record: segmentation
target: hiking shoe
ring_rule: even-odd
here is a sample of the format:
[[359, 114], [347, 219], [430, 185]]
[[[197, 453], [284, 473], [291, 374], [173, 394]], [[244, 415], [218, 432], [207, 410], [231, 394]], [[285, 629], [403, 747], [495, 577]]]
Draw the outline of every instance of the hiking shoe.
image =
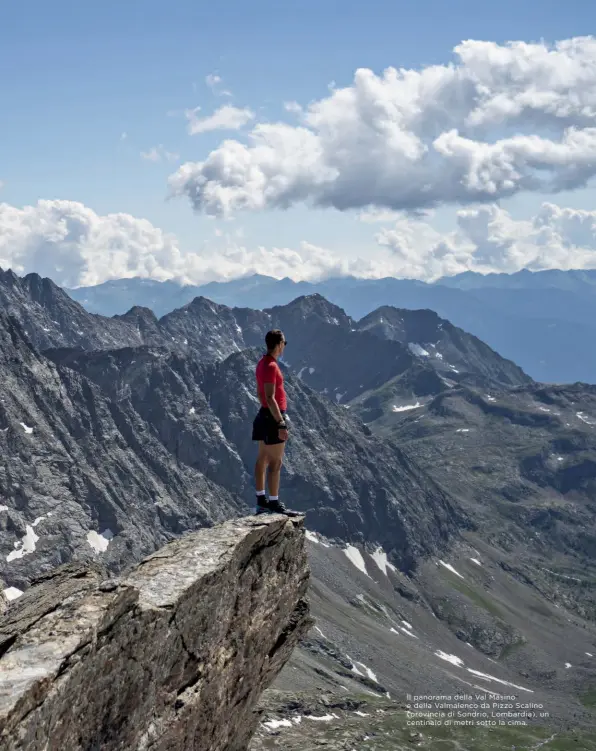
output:
[[256, 515], [269, 512], [268, 503], [266, 496], [256, 496]]
[[291, 517], [295, 517], [301, 515], [300, 512], [288, 509], [281, 501], [277, 500], [271, 501], [270, 499], [263, 502], [262, 497], [259, 497], [257, 504], [257, 509], [256, 511], [257, 515], [264, 513], [281, 514]]

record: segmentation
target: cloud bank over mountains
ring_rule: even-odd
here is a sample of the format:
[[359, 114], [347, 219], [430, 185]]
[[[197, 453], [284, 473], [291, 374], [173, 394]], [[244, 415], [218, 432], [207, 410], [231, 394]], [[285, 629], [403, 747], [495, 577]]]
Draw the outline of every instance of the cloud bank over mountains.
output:
[[259, 272], [281, 277], [288, 273], [297, 278], [319, 278], [349, 271], [352, 267], [326, 250], [303, 242], [298, 249], [258, 247], [250, 250], [240, 245], [232, 235], [220, 233], [212, 238], [211, 249], [208, 253], [183, 253], [178, 246], [176, 238], [151, 224], [148, 220], [121, 213], [102, 216], [77, 201], [44, 200], [22, 209], [0, 202], [0, 268], [12, 268], [18, 275], [33, 272], [50, 277], [62, 286], [71, 287], [96, 284], [107, 280], [136, 276], [161, 280], [173, 279], [188, 283], [199, 283], [213, 279], [224, 280]]
[[583, 187], [596, 173], [596, 38], [584, 37], [559, 41], [553, 46], [513, 41], [505, 45], [484, 41], [464, 41], [454, 49], [455, 62], [416, 70], [388, 68], [381, 76], [367, 69], [357, 69], [352, 85], [332, 90], [330, 95], [297, 112], [299, 124], [257, 123], [247, 135], [247, 143], [233, 139], [225, 140], [202, 161], [185, 163], [169, 178], [173, 194], [186, 196], [197, 212], [220, 216], [244, 210], [283, 209], [299, 203], [345, 210], [374, 206], [398, 210], [413, 210], [441, 205], [493, 201], [525, 191], [549, 193]]
[[596, 212], [563, 208], [551, 203], [543, 203], [537, 214], [528, 220], [515, 220], [508, 212], [494, 204], [467, 208], [457, 211], [457, 230], [443, 235], [426, 222], [404, 218], [397, 221], [393, 227], [381, 229], [376, 235], [377, 242], [392, 251], [392, 266], [398, 270], [396, 275], [430, 280], [471, 270], [483, 273], [496, 272], [514, 273], [524, 268], [536, 271], [554, 268], [567, 269], [596, 268]]
[[430, 280], [468, 270], [514, 272], [524, 268], [536, 270], [550, 268], [596, 268], [596, 211], [581, 211], [544, 203], [536, 215], [526, 220], [516, 220], [506, 211], [494, 204], [464, 208], [457, 212], [457, 226], [454, 231], [441, 234], [426, 221], [401, 215], [391, 224], [381, 224], [375, 231], [371, 229], [371, 242], [359, 259], [348, 259], [339, 254], [304, 241], [293, 248], [245, 247], [235, 236], [218, 231], [208, 243], [206, 252], [182, 252], [175, 236], [163, 232], [148, 221], [121, 213], [102, 216], [80, 203], [71, 201], [47, 200], [22, 209], [0, 202], [0, 266], [22, 274], [34, 271], [67, 287], [96, 284], [111, 279], [137, 276], [162, 280], [173, 279], [191, 283], [230, 279], [255, 273], [315, 281], [334, 276], [350, 275], [373, 278], [392, 276]]

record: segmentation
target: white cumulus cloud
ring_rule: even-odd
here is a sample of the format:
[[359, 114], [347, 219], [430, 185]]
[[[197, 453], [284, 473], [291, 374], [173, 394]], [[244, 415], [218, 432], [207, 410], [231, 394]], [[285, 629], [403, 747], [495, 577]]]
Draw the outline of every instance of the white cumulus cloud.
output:
[[101, 216], [79, 202], [60, 200], [41, 200], [35, 205], [18, 208], [6, 203], [0, 203], [0, 267], [11, 267], [18, 275], [33, 272], [50, 277], [61, 285], [69, 287], [84, 284], [95, 284], [109, 279], [139, 275], [159, 279], [171, 278], [173, 269], [181, 269], [182, 257], [174, 237], [153, 226], [149, 221], [121, 213]]
[[404, 217], [397, 221], [392, 228], [382, 228], [376, 235], [377, 243], [391, 251], [393, 258], [390, 263], [396, 275], [429, 280], [470, 270], [486, 273], [495, 271], [513, 273], [525, 268], [535, 271], [556, 268], [563, 269], [596, 268], [596, 212], [562, 207], [546, 202], [535, 216], [524, 220], [515, 219], [505, 210], [494, 204], [470, 207], [457, 211], [457, 230], [442, 235], [428, 222]]
[[[551, 47], [545, 43], [464, 41], [454, 49], [455, 62], [416, 70], [388, 68], [380, 76], [367, 69], [358, 69], [350, 86], [332, 89], [328, 97], [312, 103], [303, 111], [293, 102], [288, 108], [301, 118], [297, 126], [279, 122], [254, 125], [247, 144], [227, 139], [201, 162], [184, 164], [169, 180], [174, 193], [187, 196], [196, 210], [216, 216], [244, 209], [284, 208], [300, 202], [343, 210], [374, 207], [392, 210], [423, 209], [442, 204], [489, 202], [524, 191], [552, 193], [583, 186], [596, 172], [596, 37], [582, 37], [560, 41]], [[219, 122], [215, 115], [206, 122]]]
[[174, 236], [166, 233], [146, 220], [123, 213], [100, 215], [81, 203], [61, 200], [43, 200], [34, 205], [19, 208], [6, 203], [0, 203], [0, 268], [11, 268], [19, 275], [35, 272], [51, 278], [62, 287], [73, 287], [97, 284], [107, 280], [137, 276], [159, 280], [174, 279], [186, 283], [201, 283], [212, 280], [226, 280], [254, 273], [267, 274], [281, 278], [287, 275], [297, 279], [318, 279], [345, 273], [362, 274], [361, 261], [348, 262], [327, 250], [304, 242], [298, 244], [298, 249], [284, 248], [246, 247], [241, 244], [242, 230], [227, 234], [218, 229], [203, 253], [182, 252]]
[[203, 118], [197, 117], [200, 107], [185, 113], [189, 122], [188, 127], [188, 131], [190, 135], [194, 135], [215, 130], [238, 130], [255, 118], [255, 113], [248, 108], [239, 108], [232, 105], [224, 105], [211, 114]]
[[11, 268], [20, 275], [36, 272], [66, 287], [97, 284], [112, 279], [138, 276], [160, 280], [170, 279], [198, 284], [213, 280], [223, 281], [256, 273], [309, 281], [349, 275], [365, 278], [379, 278], [391, 276], [430, 280], [468, 270], [513, 272], [523, 268], [535, 270], [551, 268], [596, 268], [596, 211], [575, 210], [545, 202], [535, 216], [520, 221], [496, 205], [466, 207], [456, 212], [456, 230], [442, 234], [428, 221], [403, 215], [390, 225], [379, 227], [359, 257], [352, 258], [308, 242], [297, 242], [295, 247], [249, 247], [241, 230], [225, 231], [216, 226], [212, 238], [205, 241], [200, 252], [184, 252], [173, 235], [167, 234], [147, 220], [122, 213], [100, 215], [77, 201], [46, 200], [20, 208], [0, 202], [0, 268]]

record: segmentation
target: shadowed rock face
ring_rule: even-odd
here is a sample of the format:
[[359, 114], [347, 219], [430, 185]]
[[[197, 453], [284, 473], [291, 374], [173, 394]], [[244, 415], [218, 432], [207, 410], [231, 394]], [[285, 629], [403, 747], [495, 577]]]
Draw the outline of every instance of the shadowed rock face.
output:
[[9, 608], [0, 622], [0, 747], [6, 751], [20, 749], [54, 751], [85, 749], [135, 749], [179, 751], [240, 751], [246, 748], [259, 720], [257, 703], [263, 690], [270, 685], [288, 659], [298, 641], [313, 624], [305, 597], [309, 576], [304, 545], [303, 520], [274, 516], [264, 519], [249, 516], [196, 532], [173, 542], [145, 560], [122, 580], [106, 580], [102, 568], [70, 564], [43, 577]]

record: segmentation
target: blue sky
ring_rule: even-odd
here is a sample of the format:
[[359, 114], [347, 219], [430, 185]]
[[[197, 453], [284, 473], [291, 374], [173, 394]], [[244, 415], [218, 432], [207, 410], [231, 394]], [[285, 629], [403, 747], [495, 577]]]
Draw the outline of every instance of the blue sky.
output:
[[[215, 229], [249, 249], [257, 246], [297, 248], [302, 241], [355, 259], [377, 251], [376, 226], [358, 220], [356, 211], [308, 207], [298, 200], [287, 211], [274, 207], [237, 213], [231, 221], [209, 218], [194, 210], [184, 196], [168, 200], [168, 178], [182, 163], [202, 161], [228, 137], [244, 143], [254, 122], [297, 122], [284, 108], [284, 102], [295, 101], [302, 105], [330, 96], [329, 85], [351, 86], [357, 68], [369, 68], [379, 76], [389, 66], [417, 70], [429, 65], [445, 65], [453, 59], [453, 48], [463, 40], [550, 42], [588, 34], [596, 28], [596, 6], [587, 0], [492, 2], [421, 0], [414, 2], [310, 0], [288, 3], [261, 0], [208, 3], [186, 0], [134, 0], [91, 3], [31, 0], [5, 1], [0, 8], [0, 117], [1, 140], [0, 155], [0, 200], [19, 210], [42, 199], [77, 201], [100, 216], [118, 212], [149, 220], [153, 226], [175, 235], [180, 252], [213, 253]], [[200, 106], [200, 116], [207, 116], [225, 104], [251, 109], [257, 117], [242, 131], [214, 131], [189, 136], [184, 112]], [[545, 195], [521, 190], [499, 202], [514, 218], [523, 219], [538, 211]], [[595, 191], [585, 185], [557, 195], [556, 203], [563, 207], [592, 210]], [[440, 200], [431, 224], [439, 233], [453, 230], [457, 205], [442, 206]], [[160, 145], [180, 159], [153, 163], [140, 154]], [[222, 82], [214, 91], [205, 83], [208, 74], [221, 76]]]

